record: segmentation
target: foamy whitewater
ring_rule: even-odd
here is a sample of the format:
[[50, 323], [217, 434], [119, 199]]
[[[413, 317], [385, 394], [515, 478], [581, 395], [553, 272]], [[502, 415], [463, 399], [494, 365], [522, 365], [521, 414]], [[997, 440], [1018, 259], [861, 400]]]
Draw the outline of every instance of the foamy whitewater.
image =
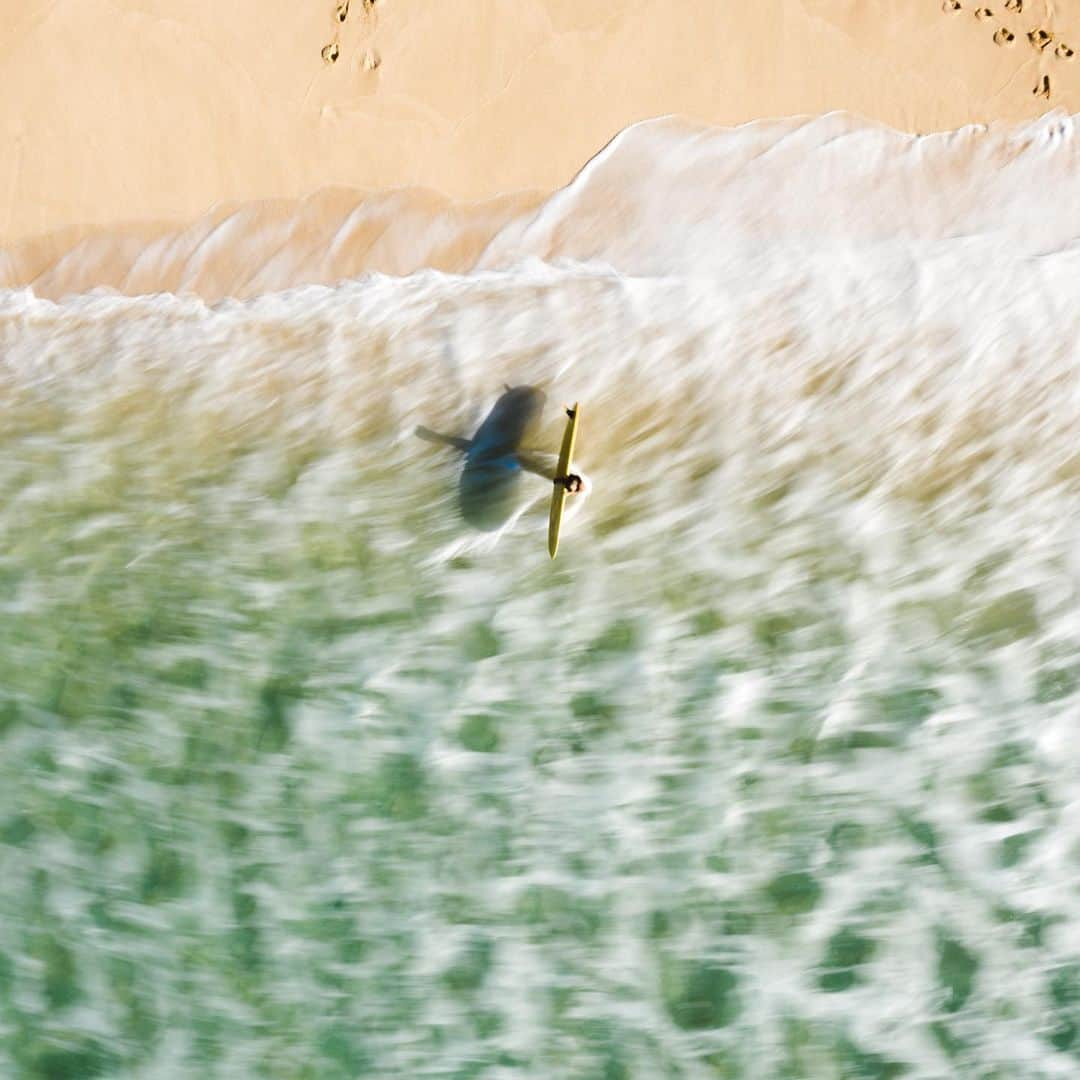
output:
[[[371, 274], [209, 304], [195, 295], [84, 293], [53, 302], [24, 289], [0, 293], [0, 752], [0, 1075], [7, 1077], [560, 1078], [1076, 1077], [1080, 1064], [1080, 359], [1080, 132], [1072, 118], [918, 139], [832, 115], [710, 132], [663, 120], [626, 130], [561, 193], [500, 223], [462, 273]], [[416, 424], [468, 435], [507, 383], [539, 385], [549, 397], [537, 445], [558, 446], [564, 401], [583, 403], [578, 459], [595, 488], [551, 563], [545, 551], [546, 483], [526, 475], [522, 517], [497, 537], [468, 532], [456, 516], [457, 455], [414, 437]], [[280, 278], [292, 249], [267, 242]]]

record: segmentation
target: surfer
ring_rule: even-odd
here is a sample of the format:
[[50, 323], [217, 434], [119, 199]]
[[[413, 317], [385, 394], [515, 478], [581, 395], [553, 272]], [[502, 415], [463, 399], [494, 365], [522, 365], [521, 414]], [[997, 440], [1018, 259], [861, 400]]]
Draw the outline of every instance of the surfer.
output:
[[558, 455], [521, 447], [523, 440], [542, 412], [546, 397], [539, 388], [528, 386], [506, 388], [471, 439], [440, 434], [422, 426], [415, 428], [415, 434], [428, 441], [452, 447], [466, 454], [459, 487], [459, 506], [464, 520], [475, 528], [486, 531], [496, 530], [511, 520], [521, 508], [520, 479], [523, 472], [529, 472], [564, 487], [568, 493], [587, 494], [589, 485], [586, 477], [578, 473], [558, 474]]

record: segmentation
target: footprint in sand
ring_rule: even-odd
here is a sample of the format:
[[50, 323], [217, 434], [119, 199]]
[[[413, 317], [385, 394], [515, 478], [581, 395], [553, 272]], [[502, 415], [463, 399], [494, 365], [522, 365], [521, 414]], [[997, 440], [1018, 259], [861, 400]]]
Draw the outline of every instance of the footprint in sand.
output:
[[976, 10], [975, 13], [976, 18], [983, 21], [993, 17], [993, 11], [985, 6]]
[[995, 33], [993, 37], [994, 43], [1000, 46], [1006, 46], [1012, 44], [1015, 39], [1015, 35], [1005, 27], [1001, 27]]
[[336, 16], [339, 23], [344, 23], [348, 17], [349, 9], [349, 0], [343, 0], [337, 5], [336, 12]]
[[368, 48], [365, 52], [361, 62], [362, 70], [369, 71], [373, 71], [379, 68], [381, 64], [381, 58], [376, 50]]
[[338, 43], [335, 41], [323, 47], [321, 54], [323, 61], [331, 65], [336, 62], [340, 54]]
[[1023, 11], [1023, 0], [1006, 0], [1005, 7], [1006, 10], [1019, 14]]
[[1027, 37], [1032, 46], [1041, 51], [1052, 41], [1053, 35], [1042, 29], [1037, 29], [1028, 33]]
[[1050, 81], [1048, 75], [1043, 75], [1032, 91], [1033, 96], [1042, 97], [1048, 99], [1050, 98]]
[[1061, 59], [1068, 60], [1073, 58], [1074, 54], [1074, 50], [1064, 43], [1060, 43], [1055, 50], [1055, 56]]
[[961, 5], [960, 0], [943, 0], [942, 10], [947, 13], [955, 12], [961, 10]]

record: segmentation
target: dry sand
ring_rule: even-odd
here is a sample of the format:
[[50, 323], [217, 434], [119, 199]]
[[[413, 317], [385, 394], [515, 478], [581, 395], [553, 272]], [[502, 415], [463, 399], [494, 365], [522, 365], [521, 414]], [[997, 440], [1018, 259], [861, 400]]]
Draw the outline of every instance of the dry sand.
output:
[[[368, 266], [398, 273], [415, 265], [462, 265], [507, 218], [564, 183], [617, 132], [635, 121], [670, 113], [711, 124], [735, 124], [756, 118], [846, 110], [909, 132], [942, 131], [968, 124], [1029, 119], [1054, 108], [1080, 112], [1080, 7], [1065, 12], [1045, 0], [928, 0], [913, 5], [864, 0], [758, 0], [742, 4], [687, 0], [665, 5], [639, 0], [480, 0], [454, 6], [434, 0], [315, 0], [241, 0], [223, 5], [211, 0], [33, 0], [11, 8], [0, 31], [0, 285], [32, 285], [43, 296], [105, 283], [129, 291], [183, 286], [203, 293], [251, 291], [251, 265], [283, 246], [316, 248], [346, 229], [345, 256], [321, 260], [319, 273], [334, 277]], [[213, 237], [232, 251], [233, 270], [170, 281], [167, 259], [145, 258], [148, 240], [176, 262], [177, 249], [196, 251]]]

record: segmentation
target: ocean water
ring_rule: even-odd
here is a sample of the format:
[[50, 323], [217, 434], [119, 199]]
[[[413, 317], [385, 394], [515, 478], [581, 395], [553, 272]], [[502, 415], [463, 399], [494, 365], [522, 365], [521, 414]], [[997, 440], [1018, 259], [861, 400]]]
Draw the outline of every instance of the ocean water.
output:
[[[1059, 115], [1022, 129], [913, 138], [833, 115], [712, 132], [662, 120], [625, 131], [563, 191], [499, 227], [462, 272], [376, 273], [209, 303], [194, 295], [85, 292], [50, 301], [28, 289], [0, 292], [0, 1073], [16, 1078], [788, 1078], [1053, 1078], [1080, 1072], [1080, 178], [1076, 124]], [[520, 518], [500, 534], [471, 533], [458, 518], [456, 454], [413, 437], [415, 425], [469, 434], [507, 383], [537, 385], [549, 396], [536, 445], [557, 447], [563, 402], [583, 403], [578, 459], [594, 483], [552, 563], [545, 552], [545, 482], [525, 476]]]

